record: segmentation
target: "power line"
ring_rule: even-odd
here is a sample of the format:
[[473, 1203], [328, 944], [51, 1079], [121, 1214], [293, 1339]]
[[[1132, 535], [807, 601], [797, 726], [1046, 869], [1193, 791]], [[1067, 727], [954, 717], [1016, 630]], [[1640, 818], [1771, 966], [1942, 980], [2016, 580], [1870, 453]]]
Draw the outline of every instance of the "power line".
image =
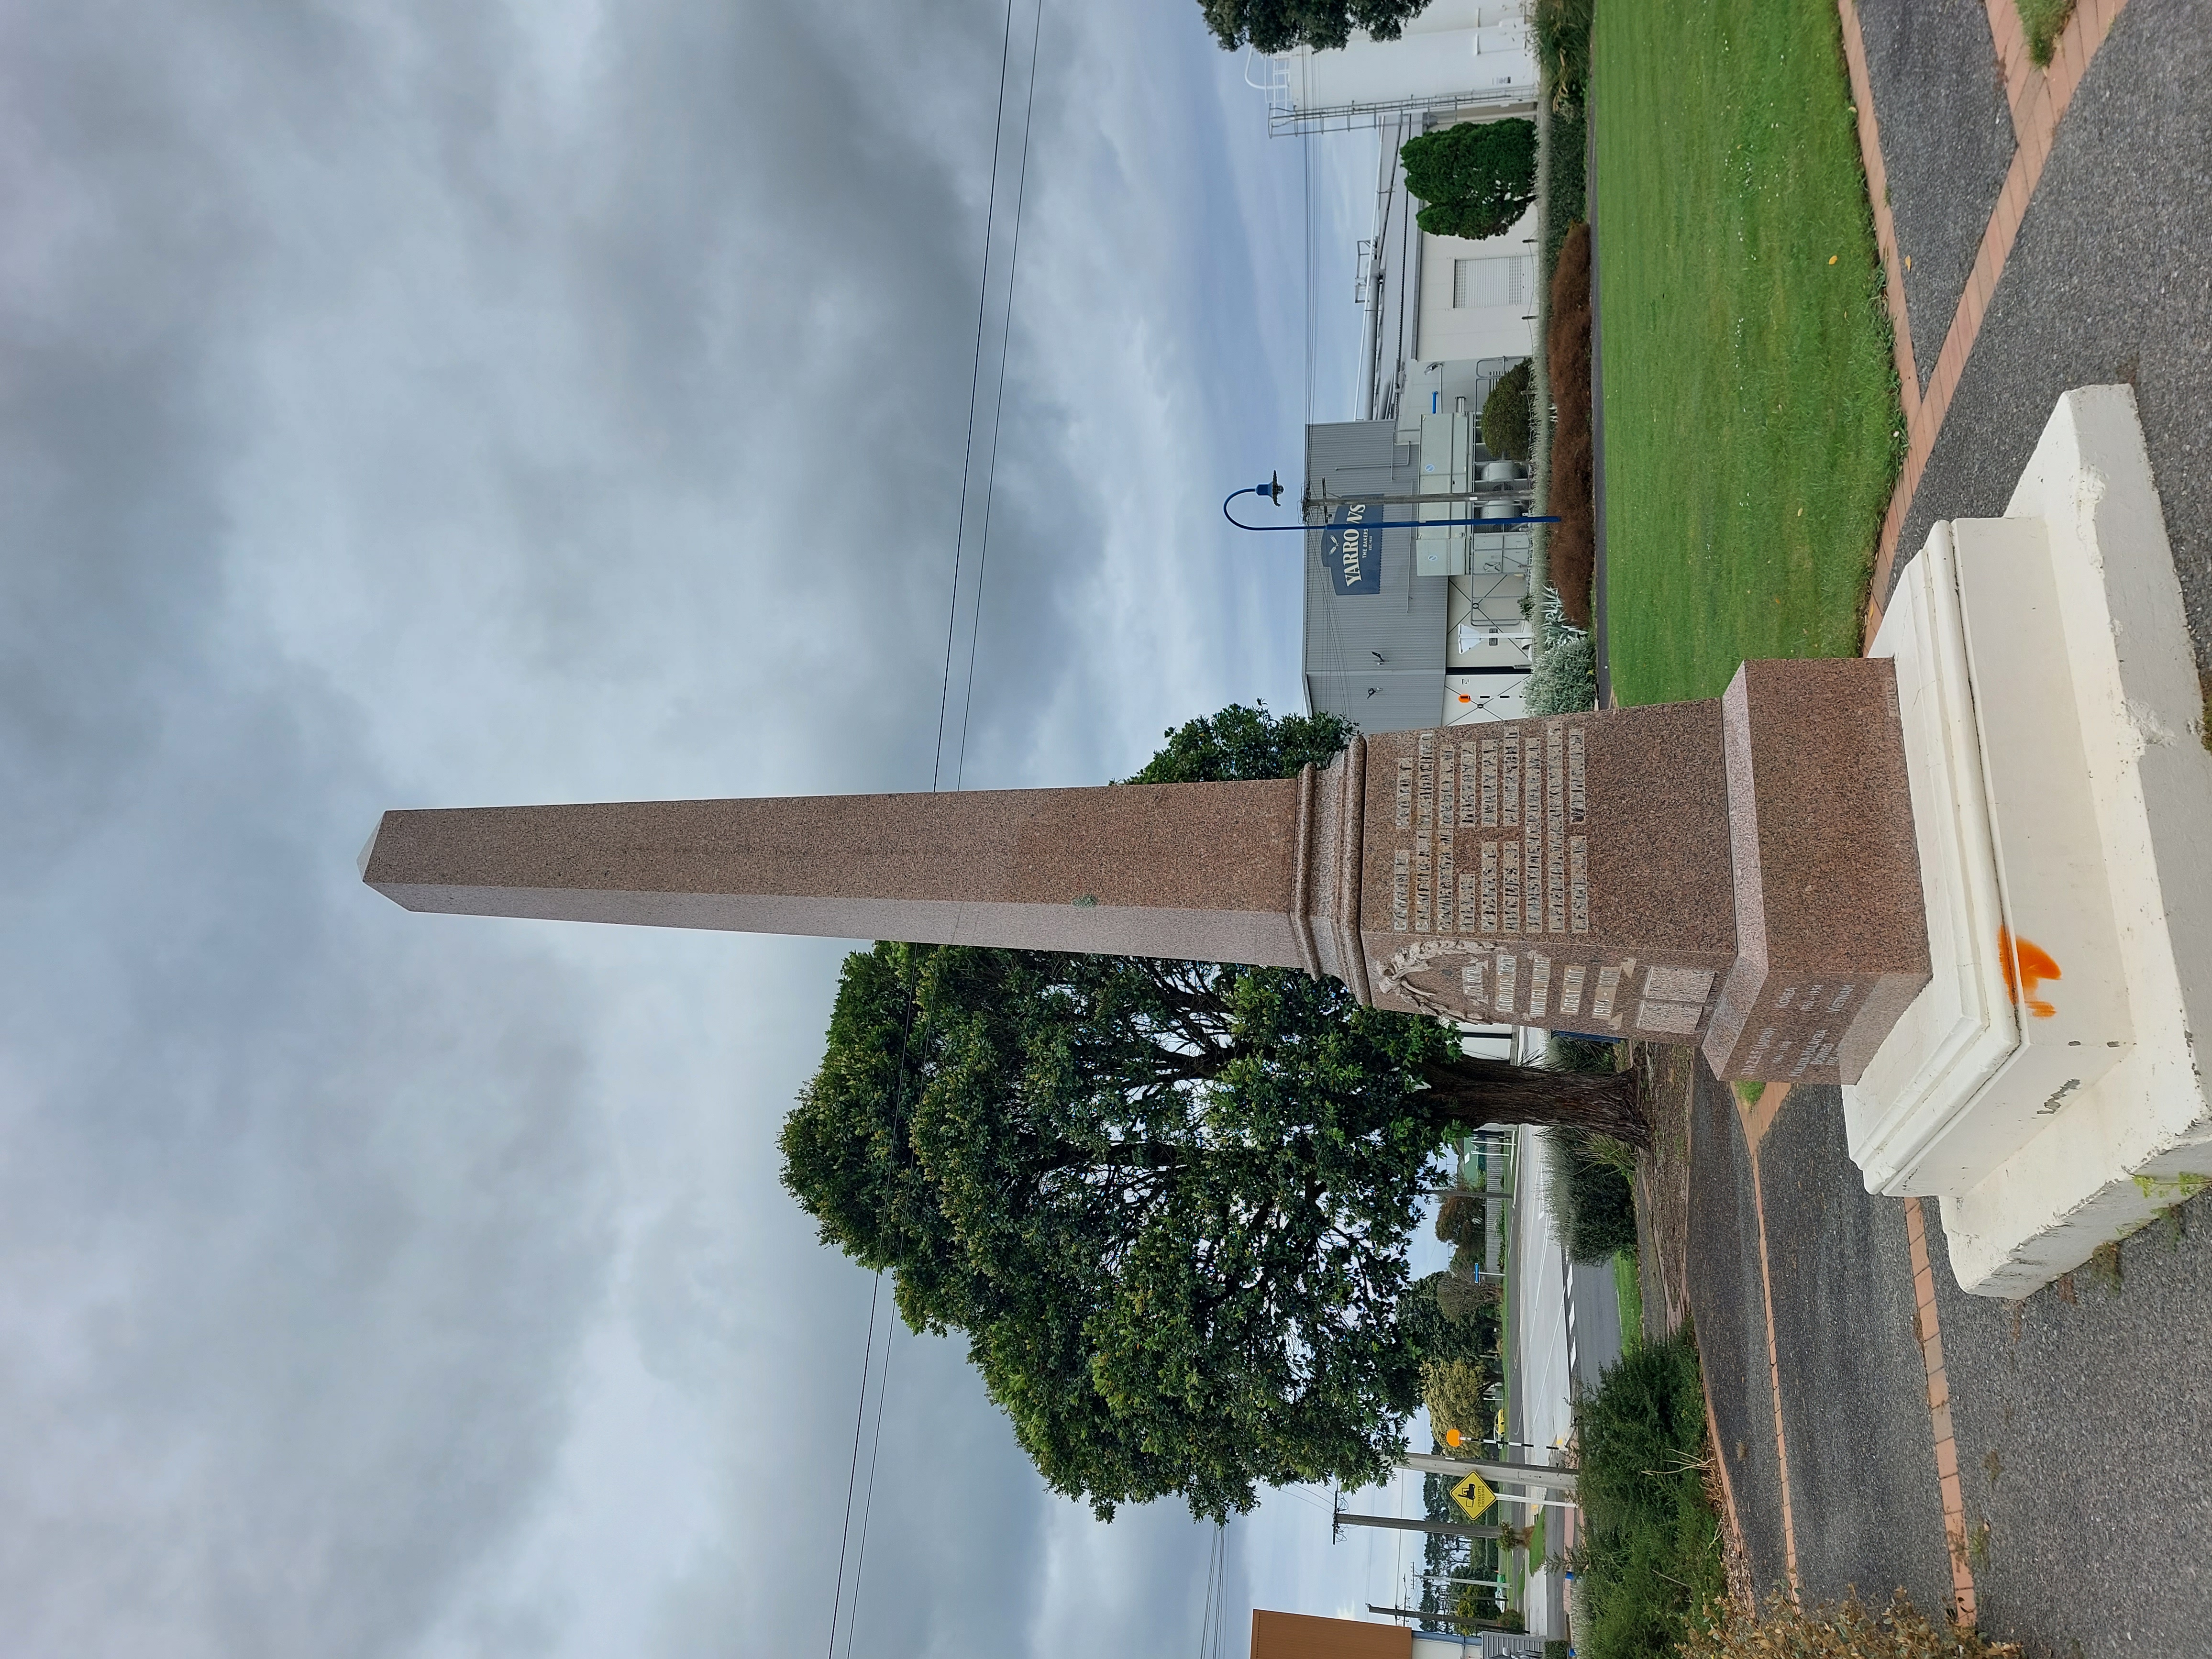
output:
[[842, 1589], [854, 1490], [857, 1478], [857, 1464], [866, 1395], [866, 1383], [872, 1355], [872, 1340], [882, 1277], [879, 1271], [872, 1285], [867, 1338], [864, 1350], [860, 1399], [856, 1406], [856, 1420], [844, 1520], [844, 1536], [841, 1547], [836, 1587], [833, 1592], [832, 1621], [829, 1638], [828, 1659], [836, 1659], [835, 1636], [842, 1597]]
[[949, 685], [968, 494], [968, 477], [972, 460], [989, 270], [989, 258], [994, 227], [999, 158], [1003, 144], [1003, 122], [1014, 0], [1006, 0], [998, 99], [987, 211], [971, 383], [956, 531], [955, 550], [949, 603], [945, 660], [931, 788], [937, 790], [941, 769], [942, 743], [949, 701]]
[[[854, 1566], [854, 1589], [850, 1616], [847, 1619], [847, 1656], [851, 1659], [857, 1632], [857, 1615], [862, 1583], [875, 1479], [887, 1401], [887, 1385], [896, 1328], [896, 1320], [887, 1329], [882, 1369], [877, 1384], [877, 1419], [871, 1451], [870, 1476], [866, 1485], [858, 1552]], [[895, 1103], [894, 1125], [896, 1128], [896, 1110]]]
[[1039, 47], [1041, 44], [1042, 0], [1036, 0], [1012, 237], [1005, 314], [989, 453], [984, 491], [984, 506], [976, 579], [976, 592], [971, 625], [971, 645], [963, 696], [963, 710], [957, 750], [955, 790], [959, 790], [964, 773], [964, 754], [972, 702], [995, 477], [1018, 270]]
[[[933, 793], [939, 787], [954, 649], [969, 490], [968, 481], [972, 465], [995, 218], [1000, 155], [1002, 152], [1014, 0], [1006, 0], [979, 289], [977, 318], [952, 566], [949, 584], [947, 629], [931, 782]], [[860, 1449], [873, 1358], [873, 1336], [883, 1275], [879, 1268], [872, 1288], [867, 1340], [864, 1344], [854, 1443], [826, 1659], [836, 1659], [836, 1636], [843, 1599], [842, 1586], [848, 1548]], [[854, 1562], [854, 1593], [846, 1621], [848, 1659], [854, 1646], [868, 1530], [886, 1401], [893, 1332], [888, 1332], [876, 1389], [877, 1414], [858, 1556]], [[912, 1031], [913, 1007], [909, 1000], [902, 1030], [893, 1110], [894, 1136], [905, 1084], [907, 1045]], [[1024, 191], [1036, 74], [1036, 41], [1033, 37], [1030, 85], [1025, 104], [1021, 165], [1022, 187]], [[1003, 402], [1006, 342], [1003, 333], [999, 385], [995, 395], [990, 473], [994, 474], [999, 410]], [[975, 647], [973, 639], [960, 741], [962, 762], [972, 693]], [[1021, 197], [1018, 192], [1012, 257], [1018, 261]], [[990, 475], [987, 475], [984, 551], [987, 551]], [[1010, 264], [1007, 329], [1011, 325], [1012, 271]], [[980, 615], [981, 558], [979, 555], [977, 605]]]

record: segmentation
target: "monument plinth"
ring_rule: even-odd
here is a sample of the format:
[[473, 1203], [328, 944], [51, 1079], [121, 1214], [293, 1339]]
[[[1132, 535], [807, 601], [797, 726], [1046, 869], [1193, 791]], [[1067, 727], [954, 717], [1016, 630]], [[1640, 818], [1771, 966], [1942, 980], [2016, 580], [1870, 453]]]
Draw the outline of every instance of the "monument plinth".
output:
[[1750, 664], [1721, 701], [1378, 735], [1294, 781], [967, 793], [390, 811], [362, 859], [366, 882], [415, 910], [1195, 958], [1302, 969], [1342, 978], [1364, 1002], [1442, 1016], [1703, 1044], [1722, 1076], [1849, 1079], [1928, 977], [1912, 847], [1893, 673], [1887, 662]]
[[388, 812], [362, 859], [364, 880], [411, 909], [1161, 956], [1300, 968], [1342, 979], [1362, 1001], [1444, 1017], [1698, 1044], [1721, 1078], [1842, 1083], [1849, 1148], [1872, 1190], [1942, 1197], [1950, 1262], [1966, 1290], [2018, 1297], [2212, 1182], [2212, 1109], [2194, 1032], [2212, 1029], [2212, 754], [2181, 595], [2130, 392], [2106, 386], [2065, 396], [2002, 520], [1939, 525], [1899, 583], [1869, 659], [1747, 663], [1718, 701], [1376, 735], [1294, 781]]
[[1929, 977], [1893, 672], [1886, 663], [1839, 661], [1746, 664], [1723, 700], [1383, 736], [1368, 741], [1363, 925], [1376, 1003], [1455, 1016], [1679, 1042], [1697, 1040], [1721, 1077], [1852, 1079]]

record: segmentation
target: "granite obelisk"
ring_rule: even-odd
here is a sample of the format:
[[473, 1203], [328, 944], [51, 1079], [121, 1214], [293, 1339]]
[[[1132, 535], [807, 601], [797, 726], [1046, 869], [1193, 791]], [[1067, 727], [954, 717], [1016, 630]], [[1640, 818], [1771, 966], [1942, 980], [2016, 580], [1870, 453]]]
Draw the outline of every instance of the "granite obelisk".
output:
[[1341, 978], [1362, 1000], [1410, 1011], [1678, 1042], [1698, 1040], [1721, 1076], [1851, 1080], [1928, 978], [1928, 955], [1893, 673], [1885, 661], [1747, 664], [1719, 701], [1376, 735], [1293, 781], [1015, 791], [389, 811], [362, 858], [365, 882], [414, 910], [1170, 957], [1297, 968]]

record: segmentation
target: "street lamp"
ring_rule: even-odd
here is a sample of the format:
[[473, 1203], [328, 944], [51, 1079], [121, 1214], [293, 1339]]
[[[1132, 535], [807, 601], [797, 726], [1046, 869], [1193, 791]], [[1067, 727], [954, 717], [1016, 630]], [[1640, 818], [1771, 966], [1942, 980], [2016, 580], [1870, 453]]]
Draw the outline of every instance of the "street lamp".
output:
[[[1407, 527], [1416, 528], [1469, 526], [1494, 531], [1560, 522], [1557, 516], [1516, 516], [1495, 518], [1468, 518], [1369, 521], [1344, 527], [1364, 530]], [[1222, 502], [1224, 519], [1239, 529], [1253, 532], [1304, 531], [1328, 527], [1301, 522], [1286, 526], [1253, 526], [1235, 519], [1230, 505], [1239, 495], [1250, 494], [1268, 499], [1272, 505], [1279, 506], [1284, 491], [1278, 474], [1272, 474], [1268, 482], [1231, 492]], [[1425, 498], [1416, 496], [1397, 498], [1418, 501]], [[1438, 500], [1458, 499], [1446, 496]]]

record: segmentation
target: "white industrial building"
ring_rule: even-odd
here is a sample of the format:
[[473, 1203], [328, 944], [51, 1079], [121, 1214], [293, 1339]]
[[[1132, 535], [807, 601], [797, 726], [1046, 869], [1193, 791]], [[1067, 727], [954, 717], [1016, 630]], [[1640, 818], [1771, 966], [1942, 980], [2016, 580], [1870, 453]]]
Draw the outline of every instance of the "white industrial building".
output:
[[1377, 40], [1356, 29], [1347, 46], [1319, 52], [1306, 48], [1250, 61], [1246, 78], [1267, 91], [1271, 132], [1282, 137], [1371, 127], [1380, 118], [1443, 112], [1529, 113], [1534, 108], [1540, 79], [1523, 0], [1479, 4], [1468, 0], [1433, 0], [1394, 40]]
[[[1523, 112], [1499, 97], [1421, 103], [1408, 91], [1397, 106], [1308, 104], [1292, 106], [1349, 122], [1357, 108], [1379, 133], [1381, 153], [1374, 235], [1361, 244], [1358, 298], [1366, 310], [1361, 420], [1309, 428], [1305, 493], [1316, 524], [1346, 497], [1436, 495], [1462, 499], [1392, 505], [1367, 514], [1386, 521], [1512, 515], [1528, 511], [1525, 468], [1494, 459], [1479, 441], [1479, 415], [1498, 377], [1532, 354], [1537, 322], [1534, 211], [1501, 236], [1478, 242], [1420, 231], [1398, 155], [1407, 139], [1440, 126]], [[1444, 527], [1379, 531], [1354, 548], [1355, 532], [1342, 526], [1310, 533], [1304, 651], [1307, 702], [1375, 731], [1517, 718], [1528, 665], [1529, 625], [1522, 615], [1531, 548], [1529, 532]], [[1450, 15], [1486, 20], [1461, 33], [1509, 32], [1522, 44], [1516, 58], [1499, 46], [1491, 53], [1534, 99], [1534, 74], [1518, 8], [1458, 6]], [[1328, 60], [1363, 48], [1297, 57], [1318, 85], [1388, 90], [1331, 70]], [[1404, 42], [1364, 42], [1370, 52], [1451, 35], [1446, 28], [1420, 34], [1410, 25]], [[1377, 566], [1350, 586], [1343, 579], [1347, 548]]]

